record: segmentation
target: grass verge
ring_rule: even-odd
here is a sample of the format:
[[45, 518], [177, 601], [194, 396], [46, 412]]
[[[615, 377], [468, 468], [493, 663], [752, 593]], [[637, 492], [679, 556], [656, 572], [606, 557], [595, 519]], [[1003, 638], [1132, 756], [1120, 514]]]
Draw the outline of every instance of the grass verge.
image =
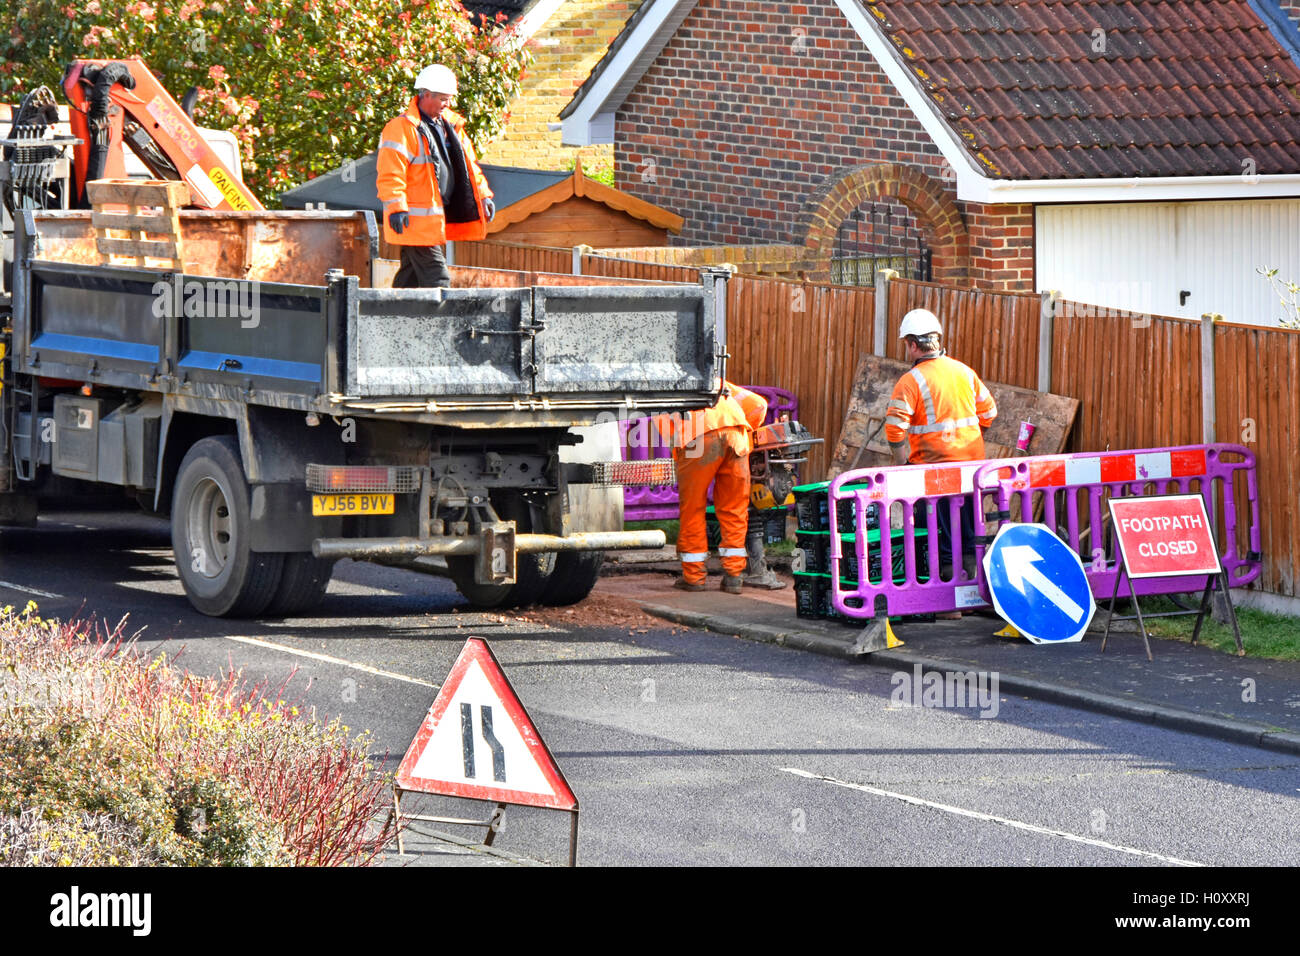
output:
[[[1283, 660], [1300, 660], [1300, 619], [1252, 608], [1236, 608], [1237, 618], [1247, 656]], [[1148, 633], [1153, 637], [1190, 642], [1196, 619], [1194, 615], [1180, 617], [1147, 619]], [[1207, 614], [1197, 641], [1220, 652], [1236, 655], [1236, 646], [1231, 625], [1220, 623]], [[1141, 607], [1144, 614], [1182, 610], [1169, 596], [1153, 596], [1142, 599]], [[1181, 596], [1182, 603], [1190, 607], [1198, 607], [1201, 594]], [[1117, 602], [1117, 613], [1128, 615], [1134, 614], [1131, 604], [1121, 610], [1125, 602]]]
[[192, 675], [161, 655], [148, 659], [123, 637], [124, 620], [111, 629], [85, 621], [42, 621], [31, 602], [22, 613], [0, 609], [0, 865], [363, 865], [373, 861], [386, 839], [372, 824], [387, 802], [390, 788], [370, 767], [368, 736], [355, 736], [337, 720], [322, 722], [284, 700], [284, 686], [247, 685], [237, 671], [215, 679]]

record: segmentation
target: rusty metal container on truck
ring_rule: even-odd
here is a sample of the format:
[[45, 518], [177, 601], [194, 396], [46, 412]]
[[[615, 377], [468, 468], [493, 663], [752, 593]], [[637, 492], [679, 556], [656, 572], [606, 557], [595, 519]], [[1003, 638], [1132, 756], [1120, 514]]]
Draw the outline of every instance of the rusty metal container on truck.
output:
[[16, 218], [13, 295], [3, 396], [4, 460], [0, 476], [0, 523], [34, 522], [43, 493], [115, 489], [170, 519], [176, 565], [188, 599], [203, 613], [220, 616], [285, 615], [307, 611], [323, 597], [336, 561], [344, 557], [410, 566], [440, 555], [460, 592], [478, 607], [573, 603], [588, 595], [607, 549], [663, 546], [662, 532], [624, 532], [621, 503], [617, 466], [619, 418], [714, 404], [725, 368], [725, 270], [705, 270], [698, 284], [676, 284], [454, 267], [451, 289], [384, 289], [392, 265], [377, 258], [377, 232], [371, 212], [179, 212], [181, 245], [172, 264], [104, 258], [88, 211], [28, 211]]

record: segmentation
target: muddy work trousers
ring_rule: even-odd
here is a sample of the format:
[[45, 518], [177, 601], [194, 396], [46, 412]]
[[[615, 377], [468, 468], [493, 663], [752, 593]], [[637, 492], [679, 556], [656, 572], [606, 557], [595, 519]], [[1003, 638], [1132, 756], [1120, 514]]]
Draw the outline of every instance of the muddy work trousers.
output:
[[731, 576], [742, 575], [746, 567], [745, 541], [748, 516], [750, 481], [748, 458], [751, 445], [748, 430], [740, 426], [730, 426], [706, 433], [675, 453], [680, 505], [680, 524], [677, 547], [685, 580], [692, 583], [703, 582], [707, 576], [706, 565], [708, 554], [706, 515], [708, 487], [714, 485], [713, 503], [722, 534], [719, 552], [725, 574]]
[[451, 284], [451, 276], [445, 258], [445, 246], [422, 247], [418, 246], [401, 246], [400, 259], [401, 264], [393, 282], [393, 289], [422, 288], [448, 288]]

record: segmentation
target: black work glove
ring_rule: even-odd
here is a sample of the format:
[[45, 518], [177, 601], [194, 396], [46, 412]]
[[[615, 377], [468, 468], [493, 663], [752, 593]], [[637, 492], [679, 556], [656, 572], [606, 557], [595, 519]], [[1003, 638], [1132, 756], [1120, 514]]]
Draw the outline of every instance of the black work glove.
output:
[[395, 211], [389, 215], [389, 225], [396, 234], [402, 234], [404, 230], [409, 223], [410, 217], [408, 211]]
[[488, 197], [483, 200], [483, 205], [486, 216], [489, 222], [493, 220], [495, 215], [495, 207], [494, 200], [490, 197]]

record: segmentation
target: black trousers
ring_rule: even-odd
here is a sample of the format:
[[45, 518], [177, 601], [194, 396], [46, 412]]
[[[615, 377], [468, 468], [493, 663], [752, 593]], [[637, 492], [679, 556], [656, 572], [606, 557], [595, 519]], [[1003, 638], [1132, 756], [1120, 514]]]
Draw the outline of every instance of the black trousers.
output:
[[428, 247], [401, 245], [400, 267], [393, 281], [393, 288], [448, 288], [451, 284], [451, 276], [446, 262], [444, 246], [432, 246]]

